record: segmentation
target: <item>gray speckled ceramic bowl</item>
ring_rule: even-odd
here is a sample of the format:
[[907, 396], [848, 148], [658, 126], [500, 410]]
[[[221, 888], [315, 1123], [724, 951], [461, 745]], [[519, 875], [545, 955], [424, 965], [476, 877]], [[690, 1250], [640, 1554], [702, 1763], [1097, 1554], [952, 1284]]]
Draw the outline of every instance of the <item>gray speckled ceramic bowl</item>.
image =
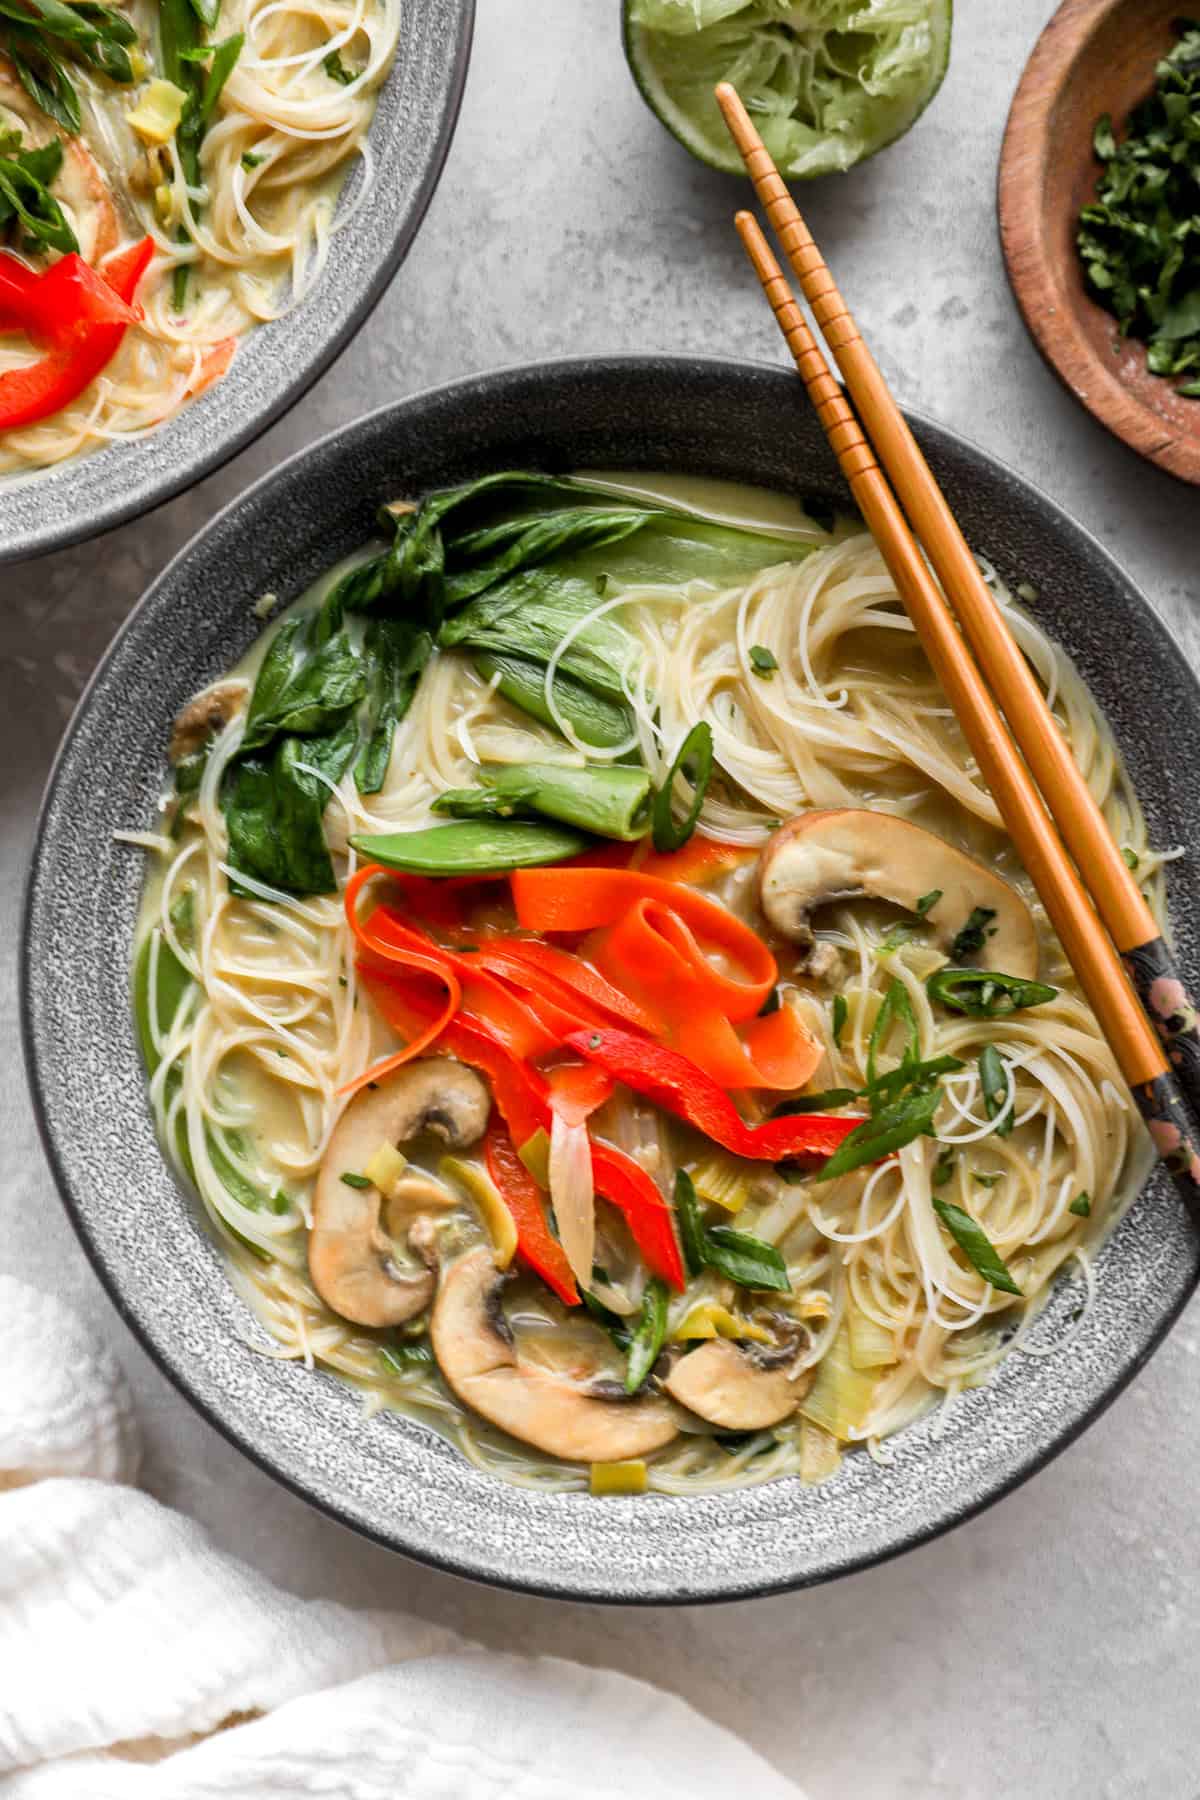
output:
[[[298, 400], [354, 336], [384, 292], [412, 243], [437, 182], [457, 118], [469, 57], [475, 0], [422, 0], [406, 9], [395, 62], [381, 93], [369, 135], [378, 175], [370, 199], [333, 239], [321, 280], [308, 300], [282, 319], [245, 337], [227, 377], [151, 435], [17, 477], [0, 477], [0, 564], [80, 542], [141, 514], [195, 483], [246, 446]], [[351, 174], [347, 199], [359, 177]]]
[[[164, 746], [176, 708], [244, 651], [256, 631], [250, 603], [266, 589], [290, 598], [370, 532], [378, 502], [504, 467], [643, 467], [752, 480], [777, 489], [845, 491], [794, 374], [714, 361], [575, 361], [471, 379], [378, 412], [290, 460], [213, 520], [160, 577], [121, 631], [75, 715], [49, 786], [27, 895], [22, 1003], [28, 1064], [49, 1156], [77, 1230], [120, 1311], [167, 1373], [215, 1425], [270, 1472], [335, 1517], [382, 1542], [451, 1570], [529, 1590], [590, 1600], [661, 1602], [741, 1597], [820, 1581], [919, 1544], [1003, 1494], [1070, 1441], [1148, 1358], [1197, 1282], [1197, 1240], [1167, 1182], [1152, 1179], [1099, 1259], [1099, 1299], [1079, 1337], [1052, 1359], [1013, 1357], [993, 1385], [961, 1400], [938, 1436], [929, 1421], [892, 1440], [890, 1468], [851, 1456], [828, 1485], [807, 1489], [794, 1480], [707, 1498], [595, 1499], [516, 1490], [476, 1471], [430, 1431], [389, 1414], [364, 1427], [356, 1395], [334, 1378], [255, 1355], [245, 1342], [258, 1328], [227, 1283], [219, 1254], [165, 1168], [154, 1139], [128, 1008], [126, 973], [142, 868], [139, 855], [112, 842], [113, 826], [147, 826], [165, 779]], [[1160, 843], [1186, 840], [1195, 820], [1200, 759], [1200, 689], [1162, 625], [1099, 545], [1020, 478], [940, 427], [917, 421], [917, 431], [971, 541], [1010, 579], [1039, 588], [1038, 615], [1072, 653], [1107, 711]], [[1186, 968], [1200, 943], [1200, 893], [1180, 882], [1172, 911]], [[1042, 1329], [1061, 1324], [1078, 1291], [1065, 1288]], [[1146, 720], [1173, 721], [1169, 763]]]

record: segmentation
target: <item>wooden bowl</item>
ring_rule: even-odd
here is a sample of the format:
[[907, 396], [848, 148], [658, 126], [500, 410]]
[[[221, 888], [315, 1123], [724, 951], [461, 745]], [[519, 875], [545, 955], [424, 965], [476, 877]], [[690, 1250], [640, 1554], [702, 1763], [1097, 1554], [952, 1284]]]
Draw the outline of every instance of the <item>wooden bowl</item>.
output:
[[1177, 0], [1066, 0], [1043, 32], [1026, 67], [1012, 103], [1000, 158], [998, 196], [1000, 234], [1009, 278], [1025, 322], [1050, 366], [1094, 416], [1139, 454], [1186, 482], [1200, 484], [1200, 401], [1178, 397], [1171, 382], [1148, 372], [1144, 343], [1119, 338], [1115, 319], [1089, 297], [1075, 243], [1079, 208], [1094, 198], [1099, 167], [1091, 146], [1096, 117], [1109, 112], [1118, 132], [1132, 107], [1151, 90], [1155, 64], [1175, 41], [1171, 21], [1188, 10]]

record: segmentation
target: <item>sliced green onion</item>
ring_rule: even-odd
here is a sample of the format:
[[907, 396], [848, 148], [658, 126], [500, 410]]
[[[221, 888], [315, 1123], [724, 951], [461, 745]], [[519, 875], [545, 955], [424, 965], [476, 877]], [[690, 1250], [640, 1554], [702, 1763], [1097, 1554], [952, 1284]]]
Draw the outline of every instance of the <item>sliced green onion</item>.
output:
[[878, 1161], [921, 1136], [933, 1134], [933, 1116], [940, 1099], [940, 1092], [936, 1087], [909, 1095], [882, 1107], [847, 1136], [839, 1147], [815, 1175], [816, 1180], [822, 1182], [834, 1179], [870, 1163]]
[[983, 1279], [995, 1289], [1020, 1296], [1022, 1291], [1013, 1278], [1011, 1273], [982, 1228], [971, 1216], [952, 1203], [934, 1198], [931, 1203], [956, 1243]]
[[979, 1077], [986, 1116], [995, 1122], [994, 1131], [996, 1136], [1008, 1136], [1013, 1129], [1015, 1109], [1015, 1093], [1012, 1106], [1009, 1102], [1009, 1083], [1003, 1061], [994, 1045], [988, 1044], [978, 1058]]
[[625, 1388], [632, 1395], [642, 1386], [657, 1360], [666, 1337], [668, 1310], [668, 1291], [664, 1282], [656, 1277], [647, 1282], [638, 1323], [629, 1342]]
[[[684, 738], [653, 804], [652, 831], [654, 849], [661, 854], [679, 849], [689, 840], [695, 829], [712, 775], [713, 765], [713, 741], [711, 727], [702, 720]], [[676, 776], [682, 771], [687, 771], [689, 764], [694, 766], [690, 776], [693, 784], [692, 802], [682, 823], [676, 824], [672, 814], [672, 795]]]
[[685, 1263], [689, 1273], [694, 1276], [700, 1274], [705, 1265], [704, 1244], [705, 1230], [693, 1181], [685, 1170], [680, 1169], [675, 1172], [674, 1203]]

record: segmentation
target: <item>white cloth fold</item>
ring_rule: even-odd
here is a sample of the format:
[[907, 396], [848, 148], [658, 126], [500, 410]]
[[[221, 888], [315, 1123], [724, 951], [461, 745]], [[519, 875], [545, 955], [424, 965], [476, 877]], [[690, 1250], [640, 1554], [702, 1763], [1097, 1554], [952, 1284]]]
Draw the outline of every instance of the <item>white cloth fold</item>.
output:
[[504, 1655], [470, 1646], [452, 1632], [408, 1616], [297, 1599], [211, 1546], [198, 1526], [130, 1486], [139, 1455], [128, 1391], [113, 1360], [59, 1303], [0, 1276], [0, 1800], [270, 1800], [309, 1795], [329, 1800], [625, 1800], [638, 1791], [696, 1800], [739, 1793], [757, 1800], [802, 1800], [799, 1791], [746, 1746], [677, 1699], [639, 1681], [551, 1658]]

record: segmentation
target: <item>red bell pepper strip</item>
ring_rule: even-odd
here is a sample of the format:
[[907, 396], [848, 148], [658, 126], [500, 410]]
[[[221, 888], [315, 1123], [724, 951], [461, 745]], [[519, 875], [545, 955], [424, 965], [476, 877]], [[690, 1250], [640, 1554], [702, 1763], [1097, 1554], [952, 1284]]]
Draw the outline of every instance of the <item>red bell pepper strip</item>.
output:
[[582, 1124], [611, 1098], [614, 1087], [612, 1079], [595, 1064], [583, 1063], [558, 1064], [547, 1072], [552, 1108], [568, 1125]]
[[485, 1157], [488, 1170], [512, 1217], [517, 1231], [518, 1249], [523, 1259], [567, 1306], [581, 1304], [571, 1269], [561, 1245], [550, 1232], [540, 1190], [522, 1161], [504, 1124], [494, 1113], [485, 1138]]
[[802, 1088], [820, 1063], [823, 1049], [790, 1007], [764, 1017], [756, 1016], [771, 993], [778, 973], [774, 956], [754, 931], [728, 910], [692, 889], [629, 870], [556, 868], [519, 871], [510, 878], [519, 922], [528, 929], [555, 932], [592, 932], [584, 951], [606, 979], [630, 996], [657, 1021], [654, 1035], [674, 1045], [724, 1088]]
[[0, 330], [24, 332], [32, 337], [37, 325], [35, 297], [41, 277], [11, 254], [0, 255]]
[[592, 1163], [596, 1192], [620, 1210], [625, 1216], [648, 1268], [681, 1293], [686, 1285], [686, 1276], [672, 1211], [651, 1178], [637, 1162], [613, 1146], [601, 1143], [592, 1143]]
[[572, 1033], [567, 1044], [606, 1071], [610, 1076], [651, 1100], [654, 1104], [682, 1119], [731, 1152], [745, 1158], [774, 1161], [829, 1156], [862, 1120], [813, 1113], [779, 1118], [751, 1127], [741, 1118], [726, 1092], [679, 1052], [618, 1029]]
[[[11, 430], [37, 423], [62, 409], [82, 393], [115, 355], [127, 327], [126, 323], [81, 323], [76, 330], [54, 340], [54, 347], [39, 362], [0, 374], [0, 430]], [[129, 303], [154, 252], [154, 241], [148, 236], [138, 245], [107, 262], [102, 279], [121, 302]], [[55, 275], [53, 269], [41, 280], [48, 281]]]
[[[462, 1012], [441, 1029], [436, 1047], [485, 1072], [497, 1107], [512, 1141], [523, 1146], [539, 1130], [549, 1131], [551, 1123], [551, 1089], [545, 1077], [519, 1060], [491, 1035], [486, 1025]], [[635, 1241], [649, 1268], [677, 1286], [682, 1284], [682, 1271], [669, 1210], [655, 1185], [639, 1166], [613, 1147], [592, 1142], [592, 1160], [596, 1190], [624, 1213]], [[402, 1035], [419, 1031], [423, 1011], [434, 1003], [369, 968], [360, 968], [364, 983], [386, 1021]], [[353, 1085], [359, 1086], [386, 1073], [392, 1065], [390, 1059], [376, 1065]], [[538, 1238], [526, 1258], [544, 1274], [534, 1259], [543, 1255]], [[522, 1218], [513, 1212], [520, 1242]], [[562, 1299], [563, 1289], [550, 1282]], [[540, 1197], [538, 1217], [544, 1219]]]
[[0, 254], [0, 329], [20, 329], [37, 343], [59, 345], [69, 342], [82, 327], [105, 324], [126, 326], [140, 322], [144, 315], [142, 307], [121, 297], [106, 279], [75, 253], [67, 254], [43, 273], [33, 272], [11, 254]]

